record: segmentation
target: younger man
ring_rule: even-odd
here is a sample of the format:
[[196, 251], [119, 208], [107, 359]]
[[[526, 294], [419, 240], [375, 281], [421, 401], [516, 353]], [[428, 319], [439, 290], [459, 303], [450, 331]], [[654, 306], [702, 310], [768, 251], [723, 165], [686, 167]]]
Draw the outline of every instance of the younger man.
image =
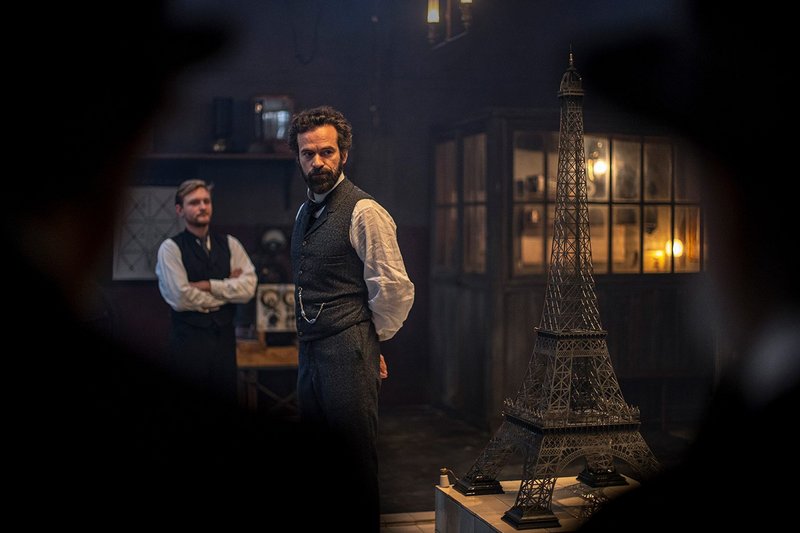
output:
[[186, 180], [178, 187], [175, 197], [176, 213], [185, 220], [186, 230], [164, 241], [159, 248], [156, 269], [161, 294], [172, 309], [172, 326], [170, 338], [170, 358], [174, 369], [232, 401], [236, 399], [236, 345], [234, 324], [235, 304], [248, 302], [254, 297], [257, 281], [254, 266], [240, 242], [235, 237], [209, 231], [212, 214], [211, 186], [200, 180]]

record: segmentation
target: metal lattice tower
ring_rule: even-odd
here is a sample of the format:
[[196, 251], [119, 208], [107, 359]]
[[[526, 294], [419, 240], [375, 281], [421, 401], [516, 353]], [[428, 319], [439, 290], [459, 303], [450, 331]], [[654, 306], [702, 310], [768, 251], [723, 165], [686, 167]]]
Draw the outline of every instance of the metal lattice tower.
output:
[[[606, 332], [602, 329], [594, 286], [587, 199], [581, 78], [574, 65], [573, 54], [570, 50], [568, 67], [562, 78], [558, 95], [561, 101], [557, 188], [553, 243], [543, 311], [527, 373], [515, 399], [505, 401], [502, 424], [466, 475], [456, 481], [456, 489], [467, 495], [503, 493], [497, 476], [512, 453], [522, 452], [525, 458], [520, 489], [514, 506], [502, 517], [518, 529], [550, 527], [560, 525], [550, 507], [556, 478], [573, 461], [583, 457], [586, 466], [577, 479], [591, 488], [627, 484], [614, 465], [614, 458], [627, 462], [644, 477], [658, 470], [658, 463], [639, 431], [639, 410], [625, 403], [611, 361], [606, 342]], [[603, 496], [598, 489], [592, 500], [600, 500]]]

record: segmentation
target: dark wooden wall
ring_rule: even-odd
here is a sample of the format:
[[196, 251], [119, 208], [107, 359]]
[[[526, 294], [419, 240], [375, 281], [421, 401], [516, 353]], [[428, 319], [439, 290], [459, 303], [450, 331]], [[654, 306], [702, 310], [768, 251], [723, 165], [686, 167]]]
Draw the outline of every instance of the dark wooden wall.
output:
[[[704, 338], [699, 338], [697, 324], [693, 322], [693, 292], [701, 274], [688, 275], [626, 276], [602, 276], [597, 279], [596, 290], [602, 324], [607, 333], [608, 349], [626, 401], [641, 409], [643, 424], [690, 425], [702, 412], [713, 381], [715, 348], [713, 331]], [[496, 429], [501, 420], [500, 415], [504, 399], [514, 398], [523, 380], [535, 343], [535, 327], [539, 326], [546, 284], [542, 281], [507, 288], [498, 295], [503, 311], [501, 316], [491, 317], [491, 293], [482, 286], [469, 287], [432, 283], [432, 315], [435, 319], [431, 329], [432, 361], [435, 376], [434, 395], [443, 405], [460, 414], [477, 426]]]

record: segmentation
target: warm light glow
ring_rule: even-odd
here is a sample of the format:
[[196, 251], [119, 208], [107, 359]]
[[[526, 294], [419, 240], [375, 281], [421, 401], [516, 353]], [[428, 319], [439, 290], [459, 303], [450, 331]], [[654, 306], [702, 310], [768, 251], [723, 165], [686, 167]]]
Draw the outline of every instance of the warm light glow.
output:
[[608, 165], [606, 161], [601, 159], [594, 162], [592, 169], [593, 169], [593, 174], [597, 176], [601, 176], [605, 174], [608, 169]]
[[439, 23], [440, 21], [439, 0], [428, 0], [428, 6], [427, 23]]
[[472, 0], [460, 0], [460, 3], [463, 4], [469, 4], [473, 3]]
[[667, 241], [665, 245], [665, 250], [667, 255], [673, 255], [676, 257], [681, 257], [684, 252], [684, 247], [682, 241], [679, 239], [675, 239], [674, 243], [671, 241]]

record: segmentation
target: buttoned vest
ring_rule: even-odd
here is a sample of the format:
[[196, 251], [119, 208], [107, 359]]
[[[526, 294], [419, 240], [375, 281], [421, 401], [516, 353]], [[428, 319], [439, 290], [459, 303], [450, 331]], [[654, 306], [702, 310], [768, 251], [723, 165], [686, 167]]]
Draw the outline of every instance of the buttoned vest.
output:
[[[211, 247], [210, 254], [206, 254], [204, 247], [197, 237], [186, 230], [170, 238], [178, 245], [181, 252], [183, 264], [190, 282], [214, 279], [223, 279], [230, 276], [230, 265], [231, 255], [226, 235], [210, 233]], [[232, 304], [223, 305], [217, 312], [205, 313], [193, 311], [172, 311], [173, 320], [178, 320], [199, 327], [207, 327], [213, 324], [224, 325], [232, 323], [236, 307]]]
[[349, 236], [352, 214], [357, 201], [373, 198], [345, 178], [327, 197], [326, 206], [319, 218], [309, 226], [308, 204], [304, 204], [299, 213], [293, 230], [291, 249], [293, 280], [295, 287], [295, 303], [298, 339], [302, 342], [330, 336], [356, 324], [371, 319], [371, 313], [368, 307], [368, 293], [363, 273], [364, 265], [351, 244]]

